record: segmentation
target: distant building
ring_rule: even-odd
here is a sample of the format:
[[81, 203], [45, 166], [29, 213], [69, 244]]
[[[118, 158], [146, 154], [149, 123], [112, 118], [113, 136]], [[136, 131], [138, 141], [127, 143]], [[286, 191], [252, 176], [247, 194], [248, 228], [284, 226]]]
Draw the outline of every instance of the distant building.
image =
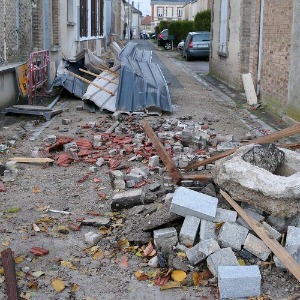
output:
[[149, 33], [154, 31], [154, 30], [151, 25], [151, 16], [147, 15], [148, 16], [143, 17], [141, 25], [141, 30], [147, 30], [145, 31]]
[[203, 11], [213, 8], [212, 7], [213, 0], [193, 0], [195, 1], [191, 1], [185, 4], [183, 8], [183, 14], [182, 18], [185, 20], [191, 20], [193, 21], [197, 13]]

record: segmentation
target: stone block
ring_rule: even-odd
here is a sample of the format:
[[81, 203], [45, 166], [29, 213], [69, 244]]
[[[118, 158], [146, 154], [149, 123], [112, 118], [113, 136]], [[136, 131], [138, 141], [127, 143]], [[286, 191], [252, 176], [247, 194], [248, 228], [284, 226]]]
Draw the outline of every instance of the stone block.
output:
[[157, 248], [159, 250], [164, 253], [169, 252], [171, 251], [174, 246], [178, 243], [178, 238], [176, 229], [173, 227], [169, 227], [171, 228], [166, 228], [155, 230], [153, 231], [154, 243], [154, 244]]
[[180, 187], [176, 189], [173, 197], [170, 210], [172, 212], [182, 216], [191, 215], [205, 220], [212, 221], [216, 215], [216, 211], [218, 203], [218, 199], [204, 194], [193, 191], [184, 187]]
[[144, 197], [145, 195], [142, 189], [134, 189], [136, 190], [131, 190], [123, 192], [117, 193], [113, 196], [112, 202], [111, 204], [111, 208], [113, 211], [117, 211], [121, 210], [125, 208], [130, 208], [135, 206], [144, 204]]
[[93, 140], [93, 147], [98, 147], [102, 146], [102, 136], [100, 135], [94, 135]]
[[219, 266], [218, 271], [218, 284], [220, 295], [220, 299], [232, 298], [231, 299], [254, 297], [260, 296], [261, 292], [261, 275], [258, 266]]
[[85, 240], [90, 246], [94, 246], [94, 245], [98, 244], [101, 238], [100, 234], [98, 234], [93, 232], [89, 232], [85, 234]]
[[56, 143], [57, 138], [56, 135], [48, 135], [48, 136], [44, 138], [44, 141], [47, 143], [53, 144]]
[[124, 179], [124, 175], [122, 171], [118, 170], [110, 170], [109, 173], [110, 179], [113, 181], [117, 179], [121, 179], [122, 180]]
[[141, 182], [143, 180], [143, 176], [140, 174], [131, 173], [127, 174], [125, 179], [128, 180], [132, 180], [136, 183]]
[[286, 238], [286, 241], [285, 246], [288, 247], [292, 247], [290, 246], [296, 247], [300, 247], [300, 227], [288, 226]]
[[186, 253], [187, 257], [189, 261], [192, 265], [195, 265], [201, 262], [206, 259], [209, 255], [221, 249], [218, 243], [215, 239], [208, 239], [203, 241], [202, 241], [197, 244], [193, 247], [187, 250]]
[[105, 161], [103, 157], [101, 157], [97, 159], [96, 164], [97, 166], [101, 167], [105, 162]]
[[71, 119], [62, 119], [62, 124], [65, 125], [69, 125], [71, 123]]
[[67, 143], [63, 145], [63, 151], [66, 152], [70, 149], [72, 148], [77, 149], [78, 147], [76, 143], [77, 142], [69, 142], [71, 143]]
[[156, 156], [151, 156], [149, 159], [148, 166], [151, 168], [160, 166], [159, 165], [159, 156], [155, 155]]
[[219, 266], [239, 266], [239, 264], [237, 259], [234, 253], [230, 247], [226, 248], [224, 248], [219, 250], [208, 256], [207, 261], [207, 265], [209, 269], [214, 276], [218, 276], [218, 270]]
[[124, 190], [126, 188], [126, 184], [124, 180], [122, 179], [117, 179], [113, 181], [113, 189], [116, 190]]
[[196, 217], [187, 215], [183, 223], [179, 236], [180, 243], [188, 247], [191, 246], [193, 246], [199, 229], [200, 219]]
[[[259, 222], [262, 222], [265, 218], [265, 217], [250, 209], [246, 209], [248, 208], [244, 209], [244, 210], [248, 216], [249, 216], [253, 219]], [[251, 227], [240, 217], [238, 217], [237, 222], [237, 223], [241, 225], [249, 230], [251, 230]]]
[[15, 180], [17, 176], [17, 170], [9, 169], [8, 170], [4, 170], [3, 174], [4, 174], [2, 181], [5, 182], [11, 182], [15, 181]]
[[213, 239], [217, 239], [216, 228], [216, 224], [210, 221], [204, 220], [202, 218], [201, 222], [199, 236], [200, 241], [213, 238]]
[[236, 221], [237, 217], [237, 212], [235, 211], [219, 208], [217, 208], [216, 215], [213, 221], [214, 222], [218, 223], [221, 222], [229, 222], [234, 223]]
[[235, 250], [240, 251], [241, 247], [244, 243], [247, 235], [249, 231], [248, 229], [242, 226], [235, 223], [233, 223], [225, 222], [222, 226], [220, 231], [219, 233], [218, 240], [220, 244], [221, 247], [230, 247], [234, 249]]
[[280, 240], [280, 239], [282, 236], [280, 232], [279, 232], [274, 228], [267, 223], [266, 222], [262, 222], [263, 227], [269, 232], [274, 239], [279, 240]]
[[264, 261], [267, 260], [267, 259], [271, 253], [271, 252], [264, 242], [255, 236], [253, 234], [249, 233], [246, 238], [244, 245], [244, 249], [248, 251], [257, 257]]

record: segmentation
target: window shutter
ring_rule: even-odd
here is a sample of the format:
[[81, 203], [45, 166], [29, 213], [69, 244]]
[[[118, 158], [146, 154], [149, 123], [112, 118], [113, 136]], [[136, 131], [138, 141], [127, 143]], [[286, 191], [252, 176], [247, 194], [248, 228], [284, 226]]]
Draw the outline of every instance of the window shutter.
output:
[[88, 14], [87, 7], [87, 0], [80, 0], [80, 36], [82, 37], [86, 37], [87, 35], [87, 12]]
[[220, 26], [220, 46], [219, 51], [225, 53], [227, 50], [227, 39], [228, 13], [228, 0], [221, 0], [221, 7]]

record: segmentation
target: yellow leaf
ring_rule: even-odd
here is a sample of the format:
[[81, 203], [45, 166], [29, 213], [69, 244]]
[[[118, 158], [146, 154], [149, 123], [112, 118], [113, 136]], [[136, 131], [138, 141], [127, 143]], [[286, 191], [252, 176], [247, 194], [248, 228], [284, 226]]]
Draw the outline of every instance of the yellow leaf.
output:
[[6, 241], [7, 242], [2, 242], [2, 245], [7, 247], [8, 246], [10, 245], [10, 242]]
[[65, 285], [64, 281], [56, 278], [53, 278], [52, 281], [52, 286], [56, 292], [60, 292], [64, 290], [65, 289]]
[[33, 230], [37, 232], [40, 232], [41, 230], [37, 224], [33, 223], [32, 226], [33, 226]]
[[134, 274], [136, 278], [140, 281], [143, 281], [148, 279], [150, 277], [142, 271], [140, 270], [139, 270], [134, 273]]
[[16, 275], [19, 277], [23, 277], [24, 273], [22, 271], [18, 271], [17, 273], [16, 271]]
[[63, 225], [59, 225], [56, 229], [59, 233], [66, 234], [70, 233], [69, 232], [69, 228], [68, 227]]
[[24, 259], [24, 256], [17, 256], [19, 257], [15, 257], [14, 260], [15, 264], [18, 264], [24, 261], [25, 257]]
[[104, 253], [101, 251], [97, 251], [97, 252], [93, 254], [92, 258], [93, 260], [102, 259], [104, 257]]
[[174, 270], [171, 274], [172, 279], [177, 282], [181, 282], [184, 281], [187, 276], [187, 275], [184, 271], [180, 270]]
[[35, 186], [35, 187], [32, 188], [32, 192], [35, 193], [40, 193], [41, 191], [41, 189], [40, 188]]
[[136, 252], [136, 256], [141, 257], [142, 257], [142, 256], [141, 252], [137, 251], [139, 252]]
[[177, 255], [177, 256], [182, 257], [186, 257], [187, 256], [186, 253], [182, 252], [178, 252]]
[[244, 260], [240, 258], [238, 260], [239, 265], [242, 266], [246, 266], [246, 264]]
[[76, 270], [77, 269], [71, 262], [67, 261], [60, 261], [60, 263], [61, 265], [70, 269]]
[[71, 290], [71, 291], [75, 292], [79, 290], [80, 286], [77, 284], [73, 284]]
[[130, 246], [128, 239], [124, 239], [126, 240], [121, 240], [117, 243], [120, 245], [121, 249], [124, 249]]
[[196, 272], [195, 271], [192, 275], [194, 286], [198, 286], [200, 277], [200, 274]]
[[37, 278], [38, 278], [46, 273], [42, 271], [36, 271], [32, 273], [33, 276]]
[[220, 229], [224, 223], [225, 222], [219, 222], [215, 224], [215, 228], [217, 229]]
[[0, 268], [0, 275], [4, 275], [4, 269], [2, 268]]
[[162, 290], [166, 290], [174, 288], [180, 288], [181, 286], [180, 282], [172, 281], [170, 281], [164, 285], [159, 289]]
[[95, 254], [99, 249], [101, 247], [97, 246], [94, 246], [90, 248], [90, 252], [91, 254]]

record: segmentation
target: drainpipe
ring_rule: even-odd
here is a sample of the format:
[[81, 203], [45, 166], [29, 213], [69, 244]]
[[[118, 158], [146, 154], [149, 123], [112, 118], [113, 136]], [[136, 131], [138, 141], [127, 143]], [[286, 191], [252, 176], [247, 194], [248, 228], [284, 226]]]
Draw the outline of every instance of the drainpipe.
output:
[[261, 0], [260, 5], [260, 14], [259, 33], [259, 40], [258, 57], [257, 76], [257, 84], [256, 91], [257, 95], [260, 95], [261, 78], [262, 64], [262, 55], [263, 37], [263, 30], [264, 12], [264, 0]]

